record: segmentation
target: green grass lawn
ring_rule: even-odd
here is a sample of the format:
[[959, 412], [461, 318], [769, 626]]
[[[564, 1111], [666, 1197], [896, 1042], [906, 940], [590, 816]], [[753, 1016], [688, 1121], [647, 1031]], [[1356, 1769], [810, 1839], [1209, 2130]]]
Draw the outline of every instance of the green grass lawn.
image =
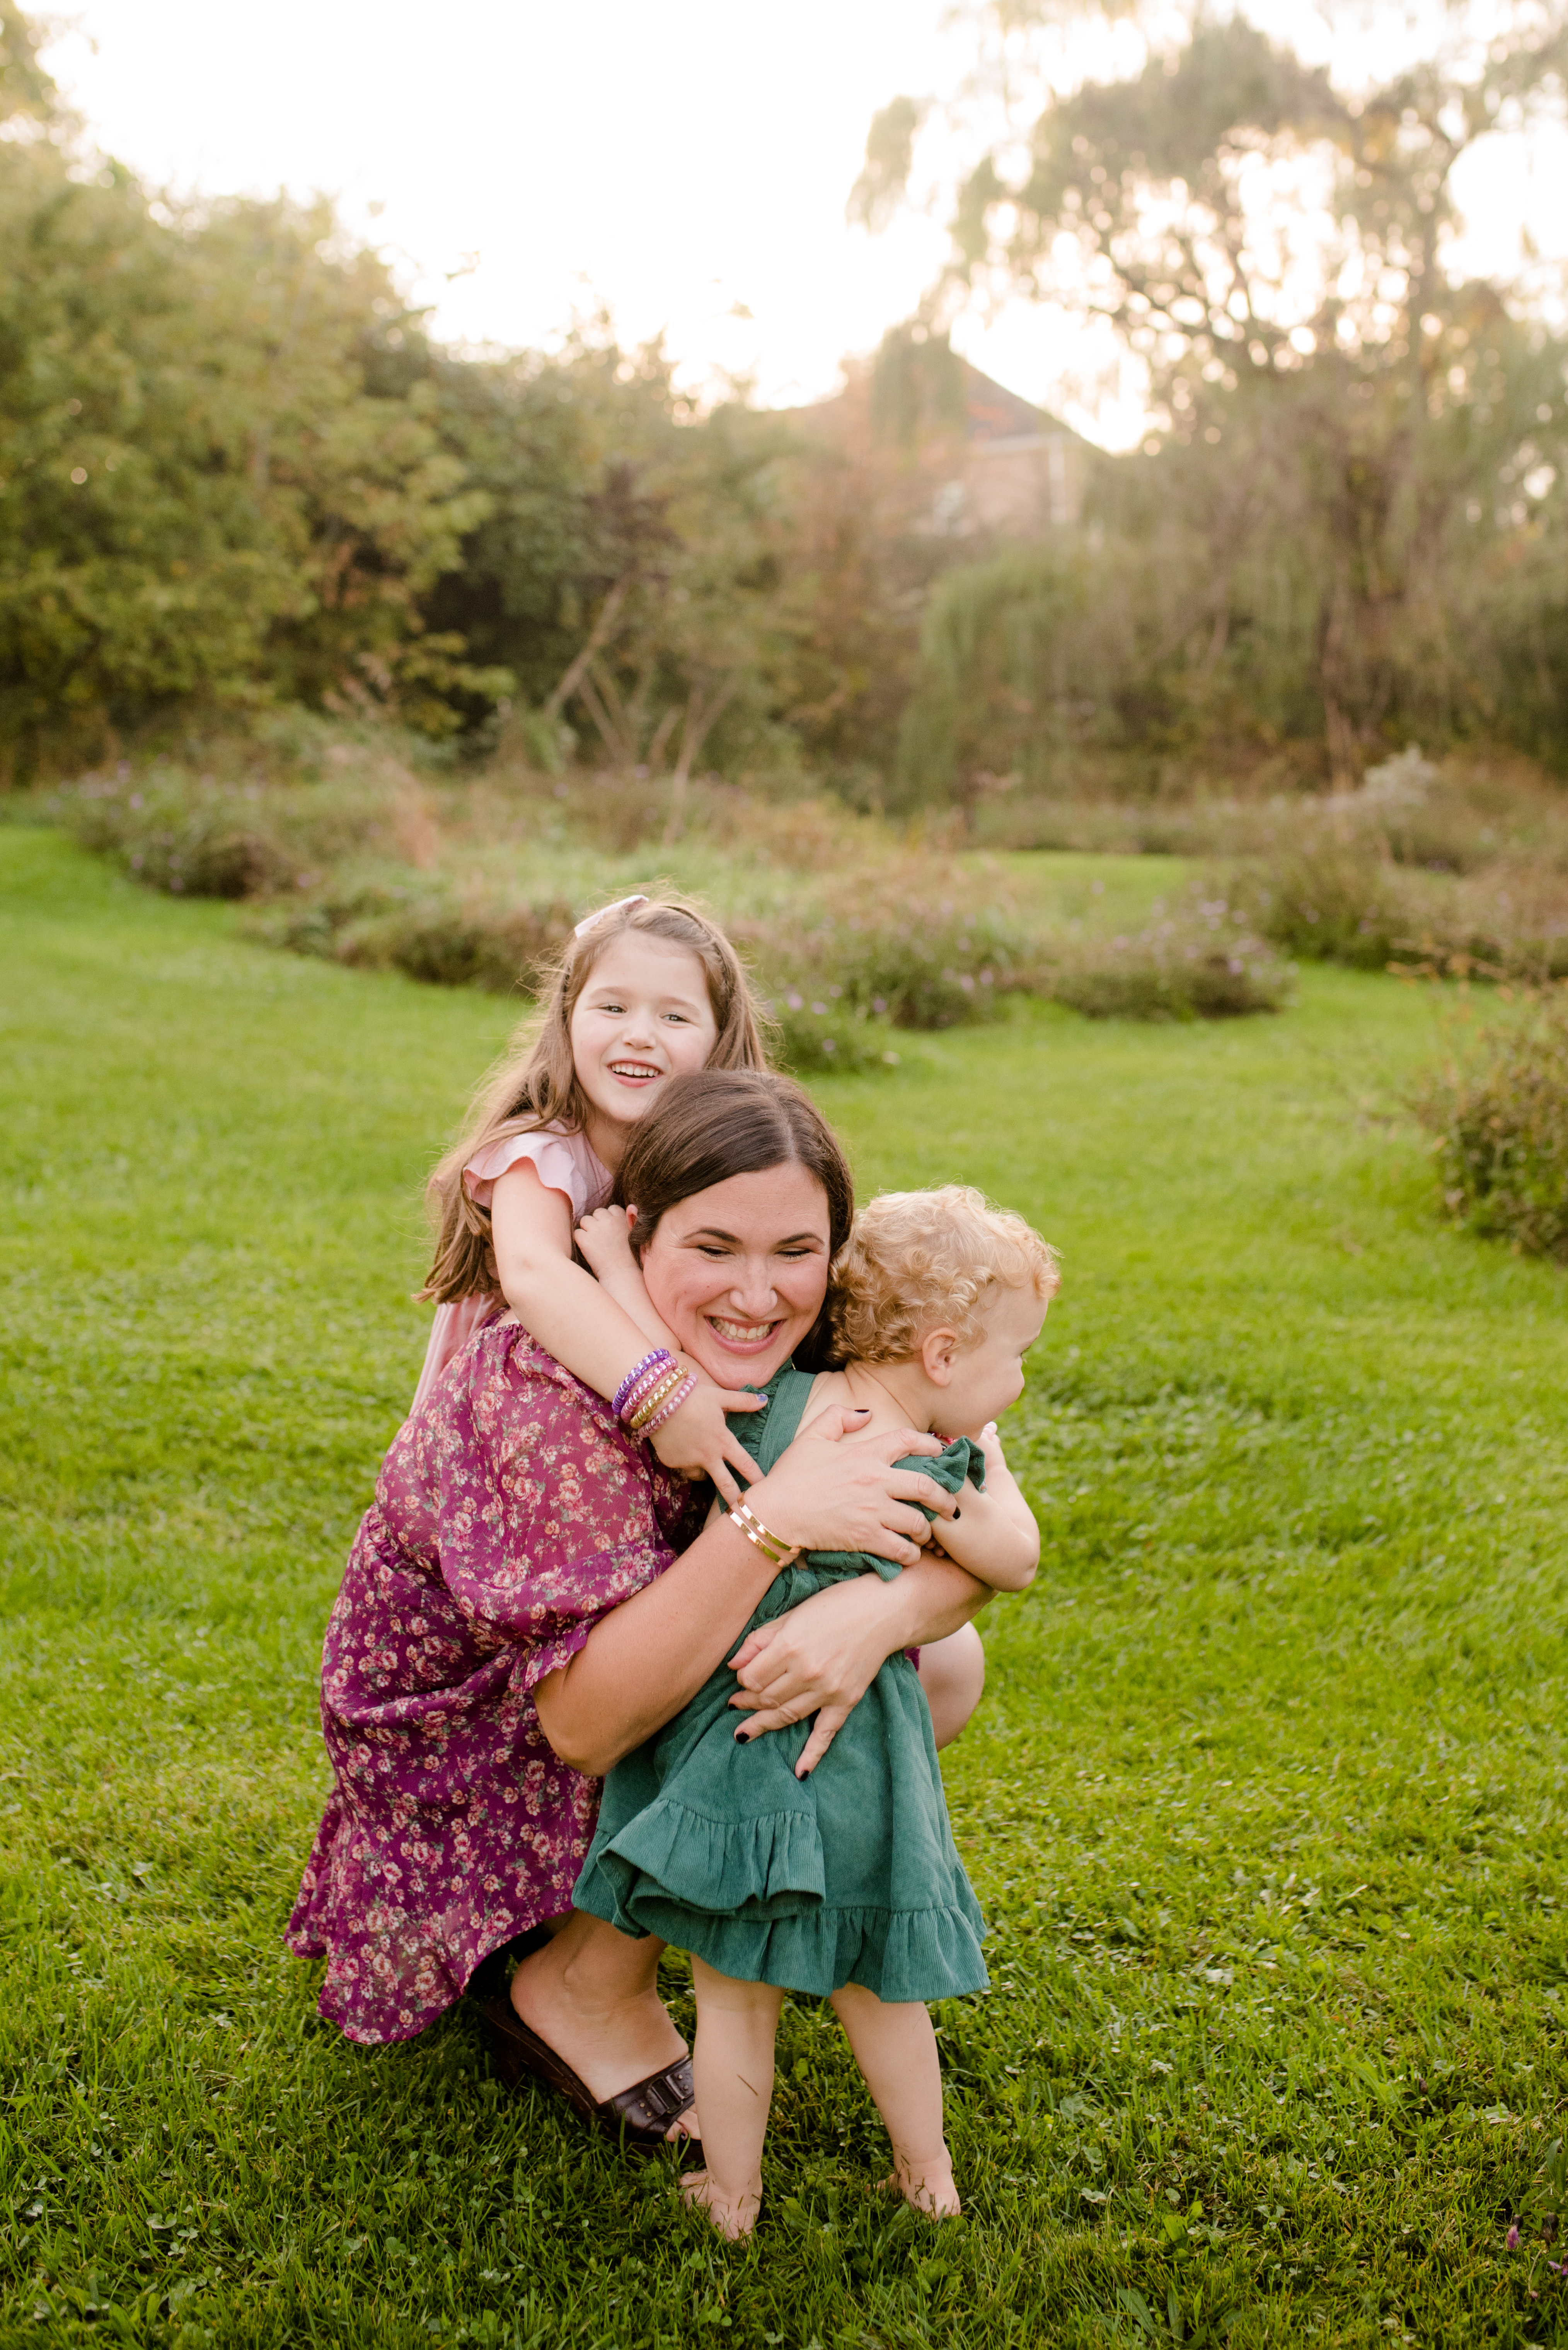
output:
[[1397, 1097], [1435, 1035], [1431, 1000], [1383, 979], [1313, 971], [1286, 1016], [1213, 1028], [1101, 1026], [1035, 1008], [1012, 1025], [915, 1041], [896, 1073], [821, 1086], [867, 1187], [968, 1178], [1026, 1213], [1063, 1249], [1066, 1278], [1012, 1434], [1046, 1536], [1036, 1588], [991, 1611], [986, 1705], [947, 1767], [956, 1829], [992, 1927], [992, 1994], [940, 2013], [966, 2218], [937, 2232], [877, 2199], [878, 2131], [827, 2015], [786, 2006], [764, 2220], [751, 2248], [728, 2251], [680, 2206], [670, 2172], [608, 2155], [544, 2095], [501, 2096], [466, 2014], [387, 2053], [351, 2048], [314, 2017], [317, 1974], [280, 1942], [326, 1781], [314, 1716], [317, 1648], [344, 1554], [421, 1358], [420, 1178], [511, 1020], [505, 1004], [271, 953], [238, 940], [230, 910], [151, 899], [43, 831], [0, 831], [0, 1145], [5, 1172], [4, 1705], [1, 1715], [4, 2343], [620, 2345], [960, 2345], [1568, 2341], [1568, 2293], [1540, 2249], [1568, 2114], [1565, 1622], [1568, 1289], [1561, 1274], [1453, 1237], [1431, 1219], [1429, 1169]]

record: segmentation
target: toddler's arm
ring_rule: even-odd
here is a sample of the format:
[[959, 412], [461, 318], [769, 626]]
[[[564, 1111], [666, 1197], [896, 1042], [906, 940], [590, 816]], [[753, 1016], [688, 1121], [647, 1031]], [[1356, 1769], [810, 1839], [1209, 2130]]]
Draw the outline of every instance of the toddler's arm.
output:
[[[652, 1345], [678, 1353], [674, 1340], [654, 1313], [628, 1246], [625, 1252], [630, 1280], [617, 1274], [608, 1287], [572, 1261], [572, 1208], [566, 1194], [544, 1183], [534, 1162], [524, 1159], [496, 1179], [492, 1197], [492, 1230], [499, 1280], [507, 1302], [541, 1346], [607, 1400]], [[713, 1387], [694, 1363], [677, 1357], [700, 1380], [699, 1389], [650, 1439], [663, 1465], [690, 1477], [707, 1474], [732, 1503], [740, 1498], [732, 1468], [749, 1482], [757, 1473], [754, 1464], [724, 1424], [726, 1411], [759, 1408], [757, 1398]]]
[[933, 1540], [949, 1557], [993, 1590], [1023, 1590], [1033, 1581], [1039, 1563], [1040, 1541], [1038, 1526], [1023, 1492], [1008, 1469], [994, 1423], [990, 1423], [978, 1439], [986, 1459], [986, 1483], [982, 1492], [967, 1482], [959, 1495], [960, 1515], [933, 1528]]

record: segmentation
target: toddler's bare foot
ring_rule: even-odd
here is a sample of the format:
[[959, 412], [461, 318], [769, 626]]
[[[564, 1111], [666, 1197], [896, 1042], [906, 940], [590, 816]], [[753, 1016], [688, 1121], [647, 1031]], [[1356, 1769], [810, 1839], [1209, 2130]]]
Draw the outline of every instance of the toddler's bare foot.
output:
[[723, 2193], [706, 2169], [683, 2174], [680, 2182], [683, 2199], [690, 2207], [705, 2209], [714, 2227], [725, 2238], [733, 2241], [750, 2235], [754, 2229], [762, 2200], [760, 2179], [755, 2187], [732, 2197]]
[[960, 2216], [962, 2207], [952, 2175], [950, 2161], [943, 2160], [909, 2167], [898, 2162], [894, 2171], [880, 2182], [884, 2189], [900, 2192], [912, 2208], [933, 2220]]

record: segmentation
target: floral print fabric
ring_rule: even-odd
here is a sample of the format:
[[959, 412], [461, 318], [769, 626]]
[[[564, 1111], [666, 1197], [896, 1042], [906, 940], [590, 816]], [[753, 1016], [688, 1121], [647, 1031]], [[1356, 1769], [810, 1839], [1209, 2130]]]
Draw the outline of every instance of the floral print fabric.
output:
[[417, 2034], [460, 1995], [479, 1960], [518, 1933], [566, 1911], [595, 1826], [600, 1783], [561, 1762], [543, 1735], [531, 1693], [538, 1681], [571, 1659], [603, 1615], [662, 1573], [696, 1529], [693, 1490], [625, 1433], [606, 1403], [563, 1369], [514, 1321], [483, 1328], [445, 1370], [426, 1405], [406, 1422], [388, 1452], [329, 1622], [323, 1658], [322, 1724], [336, 1780], [286, 1933], [296, 1953], [328, 1959], [319, 2009], [353, 2040], [379, 2044]]

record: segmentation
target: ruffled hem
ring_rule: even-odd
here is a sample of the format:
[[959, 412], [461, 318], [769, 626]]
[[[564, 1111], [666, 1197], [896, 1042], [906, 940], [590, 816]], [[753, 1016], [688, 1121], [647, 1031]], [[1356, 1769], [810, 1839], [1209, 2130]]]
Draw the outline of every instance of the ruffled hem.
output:
[[[794, 1807], [740, 1820], [713, 1818], [664, 1794], [639, 1813], [593, 1857], [590, 1865], [604, 1872], [614, 1887], [617, 1909], [629, 1918], [626, 1906], [639, 1885], [650, 1880], [664, 1896], [692, 1910], [718, 1916], [775, 1917], [826, 1898], [826, 1876], [821, 1835], [815, 1813]], [[610, 1920], [627, 1929], [621, 1914]]]
[[826, 1996], [851, 1982], [862, 1986], [887, 2003], [925, 2002], [986, 1991], [990, 1981], [980, 1945], [983, 1923], [973, 1901], [901, 1913], [869, 1908], [835, 1909], [820, 1907], [779, 1918], [719, 1918], [669, 1899], [656, 1889], [646, 1888], [632, 1898], [639, 1928], [694, 1954], [733, 1981], [767, 1983], [790, 1991]]
[[472, 1906], [436, 1918], [390, 1905], [370, 1883], [361, 1855], [349, 1852], [350, 1832], [337, 1797], [330, 1800], [283, 1939], [299, 1959], [327, 1960], [317, 2010], [351, 2042], [367, 2046], [389, 2045], [413, 2038], [430, 2027], [462, 1997], [475, 1970], [491, 1953], [571, 1908], [571, 1896], [549, 1889], [524, 1900], [476, 1897]]

